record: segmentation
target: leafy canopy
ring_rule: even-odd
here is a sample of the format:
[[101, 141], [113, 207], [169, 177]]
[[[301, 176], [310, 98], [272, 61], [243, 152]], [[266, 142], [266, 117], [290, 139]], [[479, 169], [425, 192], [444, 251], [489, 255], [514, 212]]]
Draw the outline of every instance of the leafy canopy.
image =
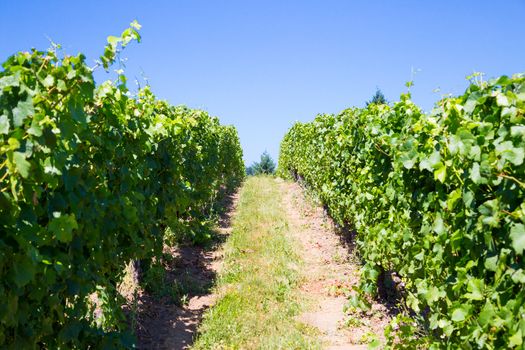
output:
[[438, 102], [432, 113], [425, 114], [412, 102], [409, 94], [403, 94], [393, 105], [369, 103], [366, 108], [350, 108], [336, 115], [320, 114], [311, 123], [296, 123], [287, 133], [281, 143], [278, 173], [282, 176], [301, 179], [313, 190], [327, 207], [331, 215], [340, 225], [349, 226], [357, 232], [357, 245], [364, 263], [361, 274], [360, 297], [352, 299], [355, 306], [366, 306], [366, 294], [377, 294], [377, 281], [382, 272], [396, 271], [405, 286], [404, 301], [406, 312], [399, 314], [387, 330], [388, 346], [409, 349], [492, 349], [523, 348], [525, 332], [525, 258], [525, 81], [524, 74], [518, 74], [512, 77], [503, 76], [489, 81], [475, 80], [462, 96], [446, 98]]
[[[170, 242], [167, 227], [198, 241], [202, 232], [188, 228], [201, 226], [207, 219], [206, 214], [222, 192], [233, 190], [245, 176], [242, 155], [236, 128], [219, 124], [219, 120], [205, 112], [181, 106], [175, 107], [156, 98], [148, 86], [132, 96], [126, 88], [124, 75], [119, 73], [118, 82], [108, 81], [96, 86], [92, 68], [87, 66], [83, 55], [60, 57], [55, 49], [43, 51], [20, 52], [7, 59], [0, 76], [0, 348], [16, 349], [133, 348], [133, 342], [122, 309], [123, 300], [115, 287], [121, 282], [125, 266], [132, 260], [159, 258], [163, 245]], [[98, 66], [108, 69], [117, 60], [122, 49], [132, 41], [140, 39], [138, 23], [134, 22], [118, 37], [110, 36]], [[90, 296], [98, 293], [102, 315], [96, 312]]]

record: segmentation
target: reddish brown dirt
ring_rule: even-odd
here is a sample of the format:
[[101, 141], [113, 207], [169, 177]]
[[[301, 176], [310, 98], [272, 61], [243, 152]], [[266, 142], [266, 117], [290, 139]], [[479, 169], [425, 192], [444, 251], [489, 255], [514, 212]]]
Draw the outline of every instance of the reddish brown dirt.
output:
[[172, 248], [165, 248], [165, 254], [171, 256], [170, 262], [165, 264], [167, 275], [167, 283], [174, 283], [184, 281], [192, 286], [187, 294], [187, 302], [180, 306], [173, 304], [173, 298], [167, 297], [160, 298], [150, 295], [140, 288], [135, 288], [135, 292], [129, 292], [132, 288], [124, 288], [128, 291], [126, 297], [129, 301], [127, 309], [130, 318], [135, 318], [134, 322], [138, 340], [137, 349], [168, 349], [173, 350], [190, 348], [205, 310], [214, 304], [216, 297], [212, 288], [217, 272], [220, 267], [222, 259], [222, 244], [230, 232], [230, 221], [238, 198], [236, 194], [227, 201], [228, 210], [220, 219], [214, 243], [206, 248], [191, 246]]
[[345, 242], [344, 237], [337, 234], [332, 221], [325, 214], [322, 208], [314, 204], [298, 184], [281, 181], [281, 187], [292, 230], [296, 238], [304, 248], [302, 254], [306, 272], [302, 289], [305, 299], [310, 301], [310, 310], [300, 316], [300, 321], [318, 329], [326, 349], [365, 349], [373, 334], [382, 339], [383, 331], [390, 319], [388, 311], [384, 305], [374, 302], [371, 311], [364, 313], [360, 312], [352, 314], [345, 313], [344, 309], [348, 302], [348, 296], [353, 293], [352, 288], [359, 283], [359, 262], [356, 256], [351, 243]]
[[195, 247], [183, 247], [172, 253], [177, 265], [171, 273], [170, 280], [181, 279], [188, 275], [192, 278], [191, 282], [199, 286], [200, 291], [188, 293], [188, 302], [180, 306], [173, 304], [169, 297], [159, 299], [143, 292], [140, 293], [138, 299], [139, 307], [137, 327], [138, 345], [138, 349], [186, 349], [190, 347], [204, 311], [214, 303], [214, 295], [211, 291], [210, 287], [215, 276], [214, 263], [219, 257], [216, 251], [208, 251]]

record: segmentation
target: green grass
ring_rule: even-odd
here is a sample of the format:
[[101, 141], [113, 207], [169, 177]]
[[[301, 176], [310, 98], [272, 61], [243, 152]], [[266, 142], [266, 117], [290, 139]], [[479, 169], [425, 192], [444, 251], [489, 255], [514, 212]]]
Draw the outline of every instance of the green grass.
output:
[[221, 297], [218, 301], [205, 315], [193, 349], [317, 349], [321, 347], [315, 339], [313, 330], [296, 320], [296, 316], [301, 312], [304, 304], [299, 295], [298, 288], [301, 278], [301, 261], [296, 252], [300, 251], [295, 240], [291, 237], [285, 211], [282, 206], [278, 183], [271, 177], [258, 176], [248, 178], [241, 191], [240, 200], [233, 224], [233, 231], [225, 245], [225, 259], [224, 266], [217, 282], [216, 289]]

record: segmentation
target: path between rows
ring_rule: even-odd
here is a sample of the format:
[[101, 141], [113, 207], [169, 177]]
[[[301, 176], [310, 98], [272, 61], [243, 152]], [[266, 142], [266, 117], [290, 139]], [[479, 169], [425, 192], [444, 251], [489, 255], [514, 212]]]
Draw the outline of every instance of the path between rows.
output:
[[[311, 301], [310, 310], [299, 316], [302, 321], [319, 329], [326, 349], [366, 349], [372, 334], [382, 339], [383, 331], [390, 319], [387, 309], [381, 304], [373, 302], [371, 311], [353, 316], [347, 315], [344, 311], [353, 286], [357, 286], [359, 282], [358, 271], [358, 261], [351, 243], [345, 241], [345, 237], [337, 234], [333, 223], [326, 215], [321, 207], [313, 204], [311, 199], [305, 195], [304, 191], [298, 184], [278, 179], [285, 206], [294, 237], [300, 242], [303, 248], [302, 257], [305, 267], [305, 280], [301, 288], [307, 299]], [[351, 317], [355, 319], [354, 324], [344, 324]]]
[[[335, 233], [334, 225], [321, 208], [313, 203], [298, 184], [275, 178], [275, 183], [279, 188], [282, 206], [286, 212], [291, 238], [297, 242], [298, 254], [303, 261], [304, 271], [299, 288], [299, 292], [306, 303], [301, 314], [297, 317], [297, 321], [317, 330], [323, 349], [339, 350], [346, 349], [367, 349], [367, 342], [374, 336], [381, 338], [384, 328], [389, 322], [388, 310], [381, 304], [374, 303], [370, 312], [352, 316], [344, 312], [351, 289], [358, 284], [358, 262], [350, 244], [346, 243], [342, 237]], [[214, 305], [218, 298], [214, 288], [208, 288], [190, 297], [188, 303], [181, 307], [167, 303], [159, 302], [144, 294], [139, 294], [139, 306], [138, 329], [140, 349], [190, 349], [197, 334], [199, 325], [206, 310]], [[175, 257], [174, 278], [178, 278], [181, 273], [194, 275], [196, 279], [204, 283], [212, 283], [220, 271], [223, 254], [220, 245], [208, 250], [194, 247], [181, 248], [167, 252]], [[221, 222], [218, 232], [226, 238], [231, 233], [230, 216], [236, 216], [232, 208]], [[353, 319], [349, 324], [349, 318]]]

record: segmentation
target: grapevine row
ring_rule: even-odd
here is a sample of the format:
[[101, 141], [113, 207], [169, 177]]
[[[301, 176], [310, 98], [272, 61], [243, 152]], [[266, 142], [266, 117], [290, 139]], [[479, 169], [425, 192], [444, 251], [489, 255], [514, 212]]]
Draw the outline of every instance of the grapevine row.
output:
[[350, 108], [337, 115], [319, 115], [311, 123], [296, 123], [282, 139], [278, 170], [282, 176], [301, 179], [316, 193], [339, 224], [349, 226], [357, 231], [357, 243], [363, 262], [361, 291], [375, 294], [380, 274], [396, 272], [404, 285], [403, 298], [410, 311], [398, 316], [387, 330], [389, 345], [410, 348], [477, 348], [494, 349], [522, 347], [525, 336], [525, 263], [523, 257], [525, 245], [525, 79], [522, 75], [472, 83], [463, 96], [446, 98], [437, 103], [432, 112], [426, 114], [411, 101], [409, 93], [402, 95], [400, 101], [391, 105], [371, 104], [365, 108]]
[[[222, 126], [217, 119], [202, 111], [173, 106], [157, 99], [147, 86], [132, 97], [125, 85], [125, 76], [120, 73], [117, 83], [109, 81], [96, 86], [91, 68], [87, 66], [84, 55], [60, 57], [55, 48], [45, 52], [34, 50], [13, 55], [4, 63], [0, 78], [0, 348], [117, 348], [133, 344], [121, 311], [122, 300], [116, 289], [126, 265], [133, 260], [150, 259], [161, 254], [167, 227], [180, 228], [189, 223], [204, 220], [203, 215], [220, 193], [234, 189], [244, 177], [242, 154], [236, 130], [230, 126]], [[115, 62], [121, 49], [133, 40], [140, 40], [136, 22], [119, 37], [110, 37], [100, 64], [107, 69]], [[95, 303], [103, 312], [102, 318], [95, 309]], [[97, 303], [92, 302], [94, 293], [98, 294]]]

